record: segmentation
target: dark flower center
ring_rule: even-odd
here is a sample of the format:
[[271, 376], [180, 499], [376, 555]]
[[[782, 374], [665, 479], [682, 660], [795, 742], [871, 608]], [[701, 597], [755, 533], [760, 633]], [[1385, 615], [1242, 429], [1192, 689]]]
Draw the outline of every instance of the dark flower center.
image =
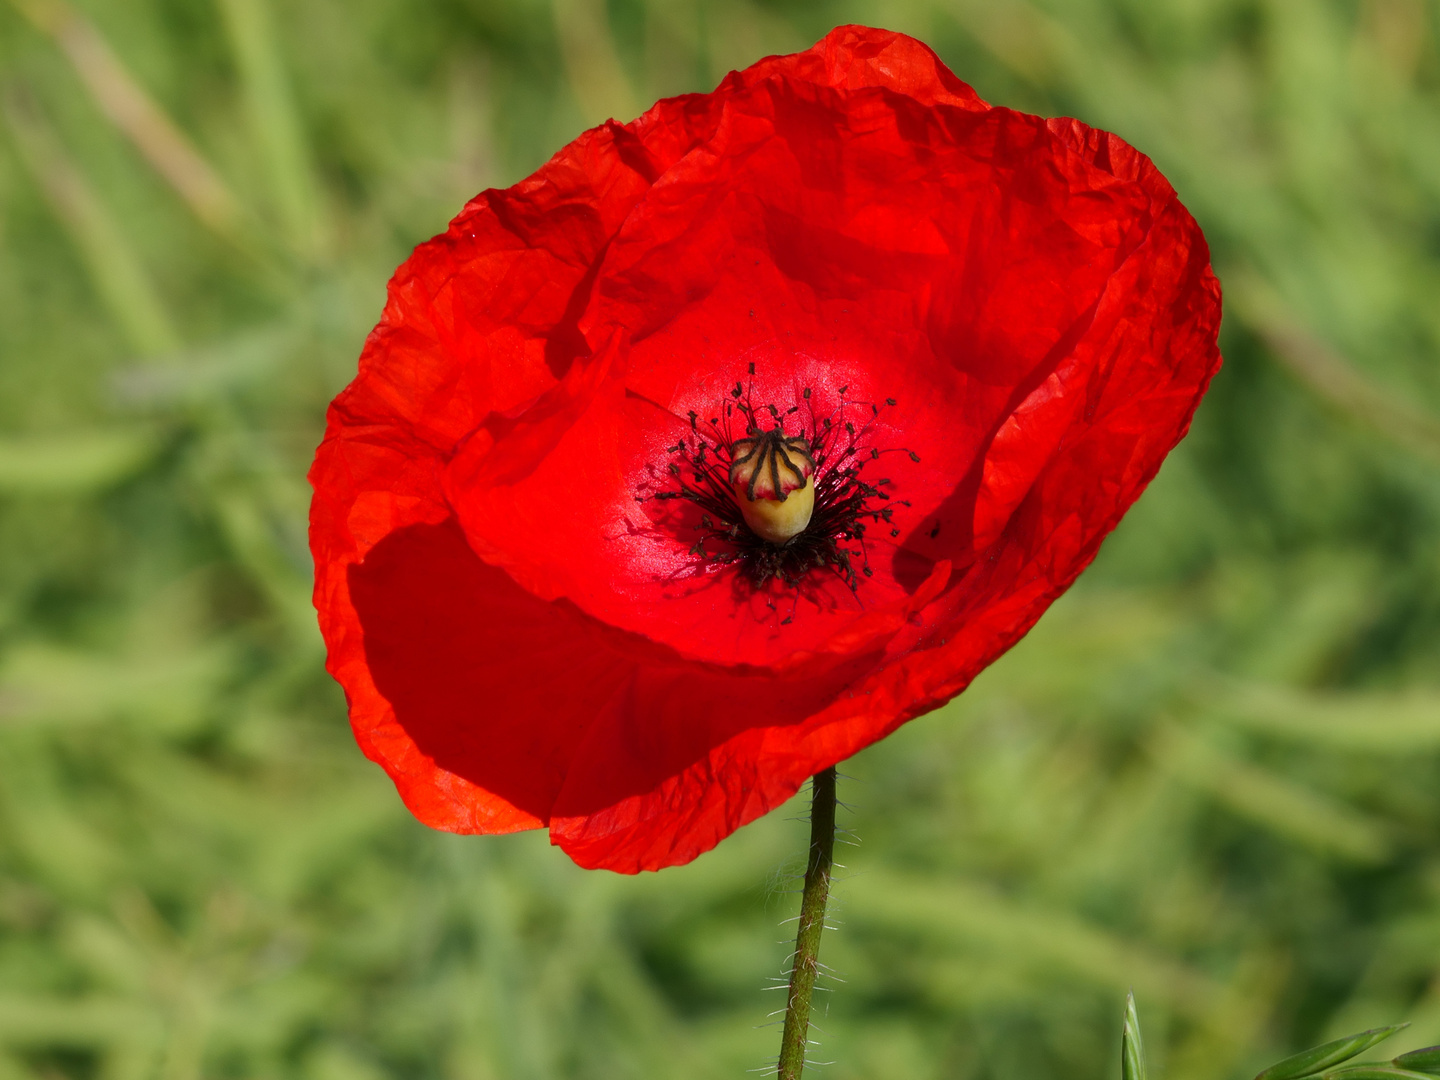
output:
[[[690, 525], [699, 535], [690, 548], [696, 572], [708, 572], [735, 565], [757, 589], [775, 581], [798, 590], [809, 573], [827, 571], [837, 575], [855, 592], [862, 576], [871, 577], [866, 530], [876, 525], [890, 526], [895, 508], [911, 505], [890, 495], [890, 478], [869, 479], [863, 471], [887, 453], [902, 452], [918, 463], [915, 453], [870, 446], [875, 421], [883, 406], [849, 399], [847, 386], [838, 389], [839, 404], [825, 417], [817, 413], [811, 388], [803, 388], [799, 402], [782, 411], [775, 403], [756, 408], [748, 389], [737, 382], [717, 416], [704, 420], [693, 410], [689, 412], [690, 433], [667, 450], [676, 457], [666, 466], [667, 486], [640, 499], [685, 500], [700, 508], [699, 520]], [[743, 424], [743, 437], [734, 437]]]

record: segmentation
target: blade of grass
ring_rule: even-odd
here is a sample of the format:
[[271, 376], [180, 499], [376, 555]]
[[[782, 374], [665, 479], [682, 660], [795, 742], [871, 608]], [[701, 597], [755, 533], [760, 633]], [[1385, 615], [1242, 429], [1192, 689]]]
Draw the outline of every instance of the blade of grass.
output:
[[212, 504], [219, 524], [237, 562], [243, 565], [293, 632], [297, 642], [307, 650], [318, 649], [321, 645], [311, 606], [309, 581], [292, 566], [278, 547], [264, 511], [255, 498], [239, 490], [217, 491], [212, 495]]
[[1157, 760], [1180, 779], [1209, 794], [1234, 811], [1302, 844], [1358, 863], [1377, 864], [1389, 859], [1392, 842], [1385, 823], [1362, 815], [1343, 804], [1232, 755], [1192, 732], [1173, 726], [1156, 733], [1150, 747]]
[[222, 237], [234, 241], [240, 239], [241, 206], [222, 177], [123, 64], [93, 23], [62, 0], [11, 0], [32, 24], [52, 38], [64, 53], [99, 108], [171, 186], [200, 221]]
[[0, 439], [0, 493], [85, 493], [107, 488], [132, 476], [151, 460], [163, 444], [153, 431], [117, 429], [81, 431], [40, 437]]
[[1287, 1058], [1258, 1074], [1255, 1080], [1294, 1080], [1323, 1073], [1335, 1066], [1356, 1056], [1408, 1026], [1400, 1024], [1370, 1030], [1331, 1041]]
[[1147, 1080], [1146, 1064], [1142, 1039], [1133, 992], [1127, 993], [1122, 1035], [1122, 1080]]
[[323, 210], [305, 130], [280, 51], [267, 0], [218, 0], [240, 77], [244, 103], [252, 133], [281, 228], [291, 248], [304, 259], [316, 260], [324, 253], [326, 238]]
[[1339, 353], [1309, 331], [1288, 310], [1277, 293], [1254, 272], [1244, 268], [1225, 275], [1231, 285], [1226, 294], [1230, 309], [1236, 311], [1259, 335], [1279, 363], [1304, 386], [1346, 416], [1419, 456], [1440, 464], [1440, 419], [1372, 382]]
[[911, 933], [922, 931], [932, 947], [953, 943], [1000, 950], [1010, 961], [1022, 961], [1046, 972], [1064, 971], [1100, 986], [1124, 988], [1131, 979], [1150, 995], [1196, 1014], [1206, 1011], [1220, 989], [1205, 976], [1183, 964], [1123, 940], [1067, 910], [1014, 902], [983, 886], [964, 881], [942, 880], [878, 869], [848, 880], [850, 920], [858, 926], [883, 928]]
[[1430, 1046], [1405, 1053], [1392, 1060], [1397, 1067], [1413, 1071], [1435, 1075], [1440, 1075], [1440, 1046]]
[[151, 356], [175, 352], [181, 342], [152, 280], [105, 205], [63, 147], [31, 96], [14, 84], [0, 95], [0, 107], [21, 159], [81, 257], [96, 292], [133, 350]]
[[1228, 723], [1303, 743], [1383, 754], [1408, 754], [1440, 747], [1440, 695], [1413, 692], [1405, 695], [1357, 692], [1309, 693], [1281, 686], [1239, 684], [1213, 704], [1213, 713]]

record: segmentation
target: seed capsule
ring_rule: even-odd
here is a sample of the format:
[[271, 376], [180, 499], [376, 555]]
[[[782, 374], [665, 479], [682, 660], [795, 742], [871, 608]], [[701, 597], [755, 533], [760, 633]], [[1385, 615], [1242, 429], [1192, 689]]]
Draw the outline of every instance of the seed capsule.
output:
[[782, 544], [803, 531], [809, 523], [814, 509], [814, 467], [808, 440], [802, 437], [785, 438], [779, 425], [767, 432], [756, 431], [733, 443], [730, 449], [732, 461], [729, 478], [745, 521], [752, 531], [771, 544]]

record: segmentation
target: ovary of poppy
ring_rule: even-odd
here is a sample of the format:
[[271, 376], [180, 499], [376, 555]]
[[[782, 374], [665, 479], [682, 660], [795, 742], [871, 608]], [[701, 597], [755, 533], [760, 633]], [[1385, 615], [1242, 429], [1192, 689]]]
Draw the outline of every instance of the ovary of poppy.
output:
[[[922, 44], [897, 33], [847, 25], [803, 53], [765, 59], [706, 93], [661, 101], [635, 122], [591, 129], [512, 189], [483, 192], [397, 271], [353, 383], [335, 399], [311, 475], [315, 598], [332, 672], [346, 690], [354, 734], [422, 822], [451, 832], [494, 833], [541, 827], [580, 865], [630, 872], [686, 862], [792, 795], [804, 780], [951, 698], [1022, 635], [1078, 575], [1184, 433], [1219, 360], [1220, 296], [1201, 231], [1149, 160], [1112, 134], [987, 106]], [[803, 418], [863, 419], [851, 461], [867, 456], [891, 515], [851, 544], [853, 578], [830, 567], [760, 585], [737, 563], [696, 556], [694, 524], [665, 499], [675, 450], [742, 392], [794, 438]]]

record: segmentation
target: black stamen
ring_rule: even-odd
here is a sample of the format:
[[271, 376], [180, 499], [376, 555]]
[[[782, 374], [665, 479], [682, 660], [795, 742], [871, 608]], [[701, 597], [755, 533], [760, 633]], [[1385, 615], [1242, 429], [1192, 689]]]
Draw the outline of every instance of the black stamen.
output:
[[[783, 419], [801, 411], [798, 403], [783, 411], [773, 403], [762, 406], [776, 423], [767, 432], [755, 422], [756, 409], [743, 383], [736, 383], [720, 416], [709, 419], [709, 430], [702, 433], [697, 412], [688, 412], [692, 435], [670, 448], [693, 472], [687, 477], [676, 462], [666, 467], [678, 490], [656, 492], [647, 497], [659, 500], [686, 499], [702, 510], [698, 527], [703, 533], [689, 549], [698, 572], [738, 564], [751, 584], [759, 589], [774, 579], [798, 591], [810, 571], [832, 570], [854, 591], [858, 585], [857, 571], [872, 578], [865, 539], [867, 522], [890, 524], [894, 506], [909, 506], [880, 489], [891, 482], [887, 477], [868, 484], [860, 476], [865, 465], [881, 456], [881, 449], [857, 444], [871, 432], [870, 421], [858, 430], [843, 411], [853, 403], [845, 400], [849, 386], [841, 387], [837, 419], [816, 416], [813, 404], [809, 406], [808, 429], [788, 438], [783, 431]], [[759, 477], [767, 473], [777, 501], [786, 498], [780, 483], [782, 466], [797, 481], [815, 484], [814, 510], [806, 529], [782, 543], [766, 542], [745, 524], [736, 498], [754, 497]], [[744, 491], [738, 495], [732, 485], [733, 469], [746, 464], [753, 469]], [[730, 418], [737, 412], [745, 417], [746, 437], [736, 440], [730, 434]], [[831, 442], [842, 425], [847, 437], [843, 446]], [[808, 479], [796, 455], [804, 458], [812, 473]], [[801, 399], [812, 402], [812, 389], [804, 386]], [[900, 528], [890, 528], [891, 538], [900, 536]], [[715, 540], [722, 550], [714, 550], [708, 541]], [[872, 506], [872, 500], [886, 501], [884, 506]]]

